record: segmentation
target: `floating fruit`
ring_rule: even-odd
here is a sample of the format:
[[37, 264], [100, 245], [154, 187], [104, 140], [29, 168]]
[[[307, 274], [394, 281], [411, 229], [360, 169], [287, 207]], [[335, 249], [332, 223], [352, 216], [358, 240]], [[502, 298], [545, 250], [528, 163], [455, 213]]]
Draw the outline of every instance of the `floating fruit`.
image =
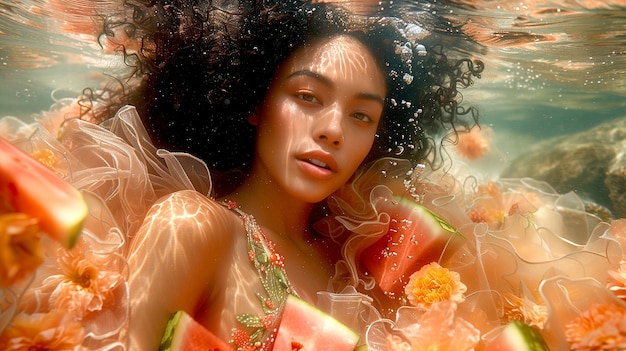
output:
[[275, 339], [273, 351], [317, 351], [322, 350], [345, 351], [353, 351], [359, 340], [359, 335], [329, 315], [297, 297], [290, 295], [287, 299], [282, 314], [279, 327]]
[[496, 338], [486, 343], [485, 351], [550, 351], [542, 336], [536, 329], [522, 322], [516, 320], [509, 323]]
[[235, 349], [209, 331], [197, 322], [184, 311], [177, 311], [171, 315], [167, 325], [166, 330], [162, 338], [159, 351], [233, 351]]
[[359, 260], [368, 275], [372, 276], [382, 291], [391, 296], [402, 294], [403, 290], [411, 275], [426, 264], [439, 261], [443, 252], [448, 246], [454, 236], [462, 237], [460, 233], [443, 219], [425, 207], [409, 199], [396, 197], [393, 202], [389, 201], [379, 207], [380, 211], [388, 212], [390, 219], [388, 232], [372, 245], [363, 250], [359, 256]]
[[40, 229], [54, 239], [60, 241], [67, 248], [73, 247], [82, 229], [83, 223], [88, 213], [88, 208], [80, 192], [48, 168], [3, 138], [0, 138], [0, 208], [7, 212], [16, 212], [23, 213], [37, 219]]
[[[285, 351], [317, 351], [322, 350], [345, 351], [354, 351], [360, 337], [352, 330], [329, 315], [297, 297], [289, 295], [280, 313], [281, 317], [277, 329], [273, 327], [267, 330], [265, 343], [262, 350]], [[194, 320], [185, 311], [179, 311], [171, 315], [158, 351], [230, 351], [235, 349], [216, 336]]]

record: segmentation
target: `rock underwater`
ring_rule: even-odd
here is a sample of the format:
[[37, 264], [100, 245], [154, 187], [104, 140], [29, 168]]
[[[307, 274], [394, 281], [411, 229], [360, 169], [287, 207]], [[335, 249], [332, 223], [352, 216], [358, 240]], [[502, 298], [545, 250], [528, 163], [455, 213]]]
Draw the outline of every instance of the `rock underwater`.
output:
[[607, 215], [604, 207], [612, 212], [612, 217], [626, 217], [626, 116], [603, 123], [586, 131], [550, 139], [536, 145], [523, 155], [512, 161], [511, 165], [503, 172], [502, 177], [530, 177], [548, 182], [560, 193], [575, 191], [580, 197], [589, 202], [589, 212], [596, 212], [601, 218]]

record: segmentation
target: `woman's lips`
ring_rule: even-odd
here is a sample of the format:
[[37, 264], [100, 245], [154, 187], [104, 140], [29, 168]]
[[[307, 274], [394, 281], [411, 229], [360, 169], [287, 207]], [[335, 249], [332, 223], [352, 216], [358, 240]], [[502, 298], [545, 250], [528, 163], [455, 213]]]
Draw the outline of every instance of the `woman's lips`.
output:
[[323, 168], [330, 169], [327, 164], [319, 160], [315, 159], [308, 159], [309, 162], [313, 164]]
[[319, 150], [313, 150], [301, 154], [296, 157], [301, 162], [311, 166], [314, 171], [316, 167], [319, 171], [323, 171], [319, 174], [336, 173], [338, 170], [338, 165], [334, 157], [330, 154], [326, 152]]

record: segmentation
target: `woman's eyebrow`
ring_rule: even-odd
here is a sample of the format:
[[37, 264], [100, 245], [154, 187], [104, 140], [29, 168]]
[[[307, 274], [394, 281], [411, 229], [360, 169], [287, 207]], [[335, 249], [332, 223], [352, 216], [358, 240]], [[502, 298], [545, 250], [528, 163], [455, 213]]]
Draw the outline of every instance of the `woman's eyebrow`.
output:
[[320, 74], [310, 70], [305, 69], [303, 70], [296, 71], [292, 73], [287, 77], [290, 78], [300, 76], [308, 76], [320, 81], [323, 85], [333, 86], [334, 84], [331, 79]]
[[[305, 70], [299, 70], [289, 74], [288, 79], [293, 77], [302, 76], [306, 76], [311, 77], [319, 81], [323, 84], [329, 86], [334, 86], [334, 82], [330, 79], [321, 74], [317, 73], [313, 71], [304, 69]], [[364, 93], [360, 93], [356, 95], [357, 98], [367, 100], [373, 100], [384, 106], [384, 98], [378, 94]]]
[[381, 96], [377, 94], [363, 93], [359, 93], [358, 95], [357, 93], [357, 98], [364, 100], [372, 100], [379, 103], [379, 104], [384, 106], [384, 98]]

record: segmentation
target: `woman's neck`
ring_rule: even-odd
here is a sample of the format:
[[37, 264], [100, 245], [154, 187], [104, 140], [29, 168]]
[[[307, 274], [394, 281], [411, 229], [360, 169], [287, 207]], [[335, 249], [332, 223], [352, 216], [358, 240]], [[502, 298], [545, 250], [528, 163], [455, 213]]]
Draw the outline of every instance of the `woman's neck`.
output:
[[[265, 234], [276, 246], [277, 251], [285, 258], [287, 272], [293, 285], [300, 296], [313, 303], [317, 292], [327, 288], [328, 281], [333, 272], [333, 264], [340, 256], [340, 247], [325, 238], [314, 235], [309, 229], [309, 218], [314, 204], [305, 202], [286, 193], [279, 187], [268, 181], [255, 179], [252, 175], [236, 190], [224, 198], [224, 200], [234, 201], [241, 210], [253, 216], [258, 224], [263, 228]], [[307, 275], [299, 274], [306, 269]]]
[[231, 201], [235, 201], [241, 210], [251, 215], [253, 215], [258, 224], [265, 228], [275, 235], [299, 245], [301, 243], [306, 240], [308, 233], [308, 222], [313, 205], [300, 200], [293, 197], [283, 191], [277, 186], [267, 181], [260, 181], [251, 176], [238, 188], [223, 199]]

